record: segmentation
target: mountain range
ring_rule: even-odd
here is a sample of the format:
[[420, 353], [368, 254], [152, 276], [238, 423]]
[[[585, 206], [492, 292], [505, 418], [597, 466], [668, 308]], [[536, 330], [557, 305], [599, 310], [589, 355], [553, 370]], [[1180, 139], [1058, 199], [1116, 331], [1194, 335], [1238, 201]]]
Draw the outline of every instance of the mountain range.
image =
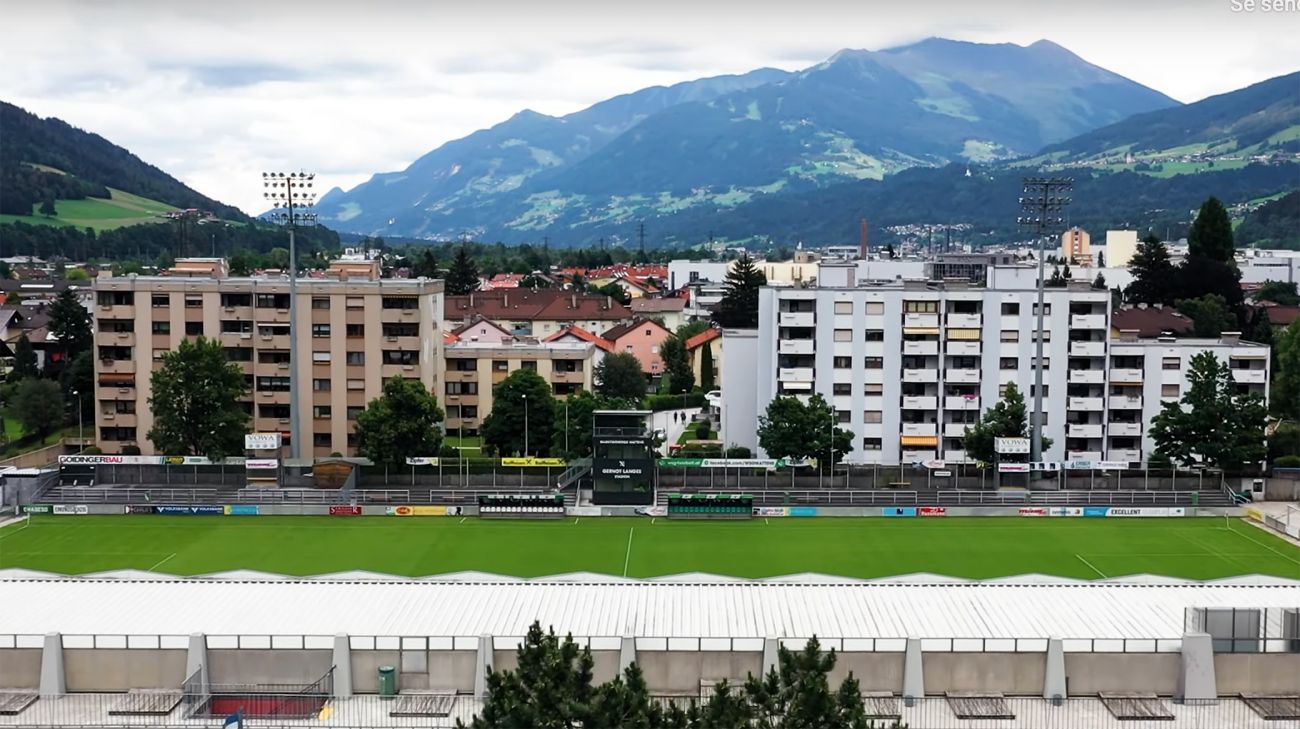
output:
[[936, 167], [955, 161], [982, 163], [1019, 157], [1140, 113], [1178, 106], [1176, 100], [1094, 65], [1052, 42], [986, 45], [937, 38], [883, 51], [843, 50], [824, 62], [794, 74], [766, 68], [739, 76], [711, 78], [617, 97], [565, 117], [552, 117], [525, 111], [493, 127], [438, 147], [399, 172], [381, 174], [349, 191], [331, 190], [317, 207], [325, 223], [348, 232], [439, 238], [470, 232], [484, 238], [511, 240], [536, 239], [546, 234], [574, 242], [627, 232], [633, 222], [698, 211], [721, 210], [865, 179], [878, 180], [911, 167]]

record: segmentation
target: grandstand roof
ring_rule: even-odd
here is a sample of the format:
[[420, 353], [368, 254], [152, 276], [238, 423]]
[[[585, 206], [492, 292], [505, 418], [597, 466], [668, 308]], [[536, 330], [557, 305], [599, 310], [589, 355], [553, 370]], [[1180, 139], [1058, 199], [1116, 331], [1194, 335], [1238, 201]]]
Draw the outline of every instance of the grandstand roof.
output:
[[344, 573], [312, 579], [243, 572], [192, 579], [159, 576], [146, 580], [138, 570], [86, 578], [47, 576], [28, 570], [0, 570], [0, 638], [48, 634], [184, 636], [197, 631], [211, 635], [394, 636], [522, 636], [533, 619], [579, 637], [714, 638], [861, 638], [1180, 639], [1187, 607], [1263, 608], [1300, 606], [1300, 581], [1254, 576], [1204, 583], [1124, 579], [1090, 582], [1031, 576], [984, 584], [920, 574], [903, 580], [860, 581], [810, 574], [760, 581], [736, 581], [699, 573], [647, 581], [622, 579], [584, 573], [525, 581], [472, 572], [413, 581], [368, 573]]

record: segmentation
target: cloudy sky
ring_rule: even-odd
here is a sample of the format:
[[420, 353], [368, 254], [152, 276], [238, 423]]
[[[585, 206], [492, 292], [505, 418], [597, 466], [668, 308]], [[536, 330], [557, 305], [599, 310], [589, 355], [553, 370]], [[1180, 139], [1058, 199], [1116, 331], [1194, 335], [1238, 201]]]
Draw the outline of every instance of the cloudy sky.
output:
[[1098, 0], [1064, 3], [1029, 0], [911, 0], [882, 3], [869, 0], [584, 2], [565, 0], [358, 1], [4, 0], [0, 8], [6, 28], [0, 54], [0, 98], [101, 134], [211, 196], [254, 212], [261, 210], [261, 170], [315, 170], [324, 187], [357, 185], [375, 172], [396, 170], [438, 145], [503, 120], [524, 107], [557, 116], [637, 88], [768, 66], [792, 70], [815, 64], [841, 48], [880, 49], [935, 36], [982, 42], [1028, 43], [1047, 37], [1091, 61], [1183, 101], [1192, 101], [1300, 69], [1295, 42], [1300, 13], [1243, 9], [1244, 0]]

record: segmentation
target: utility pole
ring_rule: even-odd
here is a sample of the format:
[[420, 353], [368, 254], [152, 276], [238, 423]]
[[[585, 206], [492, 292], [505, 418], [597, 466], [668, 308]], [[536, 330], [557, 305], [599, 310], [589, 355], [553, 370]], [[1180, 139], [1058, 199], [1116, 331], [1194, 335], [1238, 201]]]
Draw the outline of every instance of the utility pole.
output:
[[[1022, 215], [1017, 219], [1018, 224], [1032, 230], [1038, 238], [1038, 276], [1036, 306], [1035, 379], [1033, 397], [1033, 408], [1030, 419], [1030, 462], [1041, 462], [1043, 378], [1045, 262], [1045, 244], [1048, 234], [1058, 228], [1063, 222], [1062, 211], [1072, 200], [1062, 194], [1072, 191], [1072, 178], [1062, 177], [1055, 178], [1027, 177], [1023, 179], [1023, 195], [1018, 199]], [[1032, 482], [1032, 469], [1029, 478]]]
[[298, 224], [315, 224], [316, 214], [302, 211], [314, 205], [316, 194], [313, 190], [314, 173], [294, 172], [288, 174], [263, 172], [264, 196], [277, 210], [269, 216], [273, 221], [287, 227], [289, 240], [289, 308], [290, 410], [290, 458], [296, 460], [301, 456], [301, 420], [299, 410], [300, 382], [299, 372], [297, 310], [296, 281], [297, 256], [296, 251], [295, 228]]
[[646, 260], [645, 239], [645, 226], [643, 221], [638, 224], [639, 256], [639, 262], [643, 264]]

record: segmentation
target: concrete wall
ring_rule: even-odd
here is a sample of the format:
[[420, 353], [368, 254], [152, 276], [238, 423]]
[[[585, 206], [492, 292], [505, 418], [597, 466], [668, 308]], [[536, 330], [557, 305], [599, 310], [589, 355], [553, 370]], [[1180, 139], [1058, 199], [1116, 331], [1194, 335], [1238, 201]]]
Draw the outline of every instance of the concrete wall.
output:
[[1071, 696], [1094, 695], [1100, 692], [1152, 692], [1162, 695], [1172, 695], [1176, 692], [1182, 657], [1177, 653], [1141, 654], [1094, 653], [1065, 653], [1067, 686]]
[[72, 692], [113, 692], [144, 688], [164, 688], [179, 689], [185, 680], [186, 650], [92, 649], [63, 649], [67, 691]]
[[761, 652], [737, 652], [703, 651], [698, 652], [638, 651], [637, 660], [643, 670], [647, 683], [654, 692], [698, 695], [701, 680], [744, 679], [749, 673], [757, 674], [761, 673]]
[[1011, 695], [1042, 695], [1046, 662], [1045, 654], [1035, 653], [926, 653], [923, 657], [924, 679], [926, 694], [942, 694], [949, 691], [996, 691]]
[[828, 677], [832, 686], [837, 686], [851, 671], [860, 683], [862, 691], [887, 691], [897, 693], [901, 692], [903, 685], [904, 653], [863, 653], [837, 652], [837, 663]]
[[399, 651], [394, 650], [352, 650], [351, 655], [353, 686], [354, 691], [360, 693], [378, 693], [378, 667], [385, 665], [399, 667], [400, 663]]
[[215, 684], [305, 684], [319, 679], [332, 666], [332, 653], [328, 650], [262, 650], [208, 649], [210, 683]]
[[1293, 694], [1300, 693], [1300, 654], [1217, 654], [1215, 658], [1215, 676], [1217, 683], [1217, 691], [1220, 696], [1233, 695], [1246, 692]]
[[7, 689], [36, 689], [39, 685], [42, 649], [24, 649], [0, 649], [0, 688]]
[[[620, 673], [620, 656], [619, 651], [605, 650], [592, 650], [593, 664], [593, 683], [599, 684], [611, 680]], [[518, 663], [516, 650], [512, 649], [507, 650], [499, 649], [493, 652], [493, 670], [500, 671], [517, 669]], [[469, 668], [473, 677], [473, 665]]]

